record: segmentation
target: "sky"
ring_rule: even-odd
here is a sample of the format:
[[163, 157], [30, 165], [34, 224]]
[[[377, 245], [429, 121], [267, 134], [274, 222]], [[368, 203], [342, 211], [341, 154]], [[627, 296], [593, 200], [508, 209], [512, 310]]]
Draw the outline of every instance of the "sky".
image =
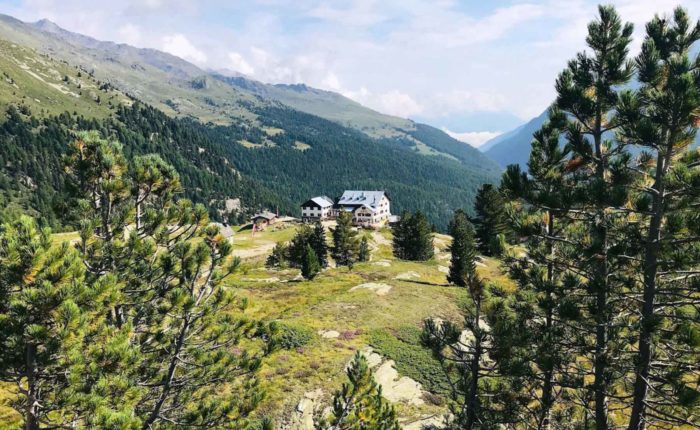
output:
[[[520, 1], [488, 0], [192, 0], [0, 0], [0, 11], [28, 22], [46, 18], [69, 30], [101, 39], [167, 51], [207, 69], [240, 73], [267, 83], [300, 83], [337, 92], [381, 112], [426, 122], [476, 146], [539, 115], [554, 99], [553, 81], [569, 59], [585, 48], [586, 24], [596, 16], [596, 0], [542, 0]], [[679, 2], [664, 0], [612, 0], [623, 19], [636, 25], [633, 53], [638, 50], [645, 25], [656, 13], [669, 14]], [[700, 0], [686, 0], [680, 3], [696, 18], [700, 13]]]

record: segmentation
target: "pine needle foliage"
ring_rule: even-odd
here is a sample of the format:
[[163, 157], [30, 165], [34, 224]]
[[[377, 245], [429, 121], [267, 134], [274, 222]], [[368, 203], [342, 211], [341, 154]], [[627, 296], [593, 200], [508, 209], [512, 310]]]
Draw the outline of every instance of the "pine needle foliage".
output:
[[394, 408], [387, 400], [382, 397], [381, 388], [375, 381], [366, 359], [359, 351], [354, 357], [346, 371], [348, 382], [343, 384], [342, 388], [336, 392], [333, 398], [332, 413], [331, 417], [321, 419], [316, 425], [317, 430], [399, 430], [400, 428]]
[[[243, 424], [262, 398], [255, 376], [265, 350], [265, 340], [271, 328], [248, 319], [244, 313], [246, 302], [237, 298], [233, 289], [224, 288], [223, 281], [239, 266], [239, 260], [231, 256], [232, 246], [215, 225], [208, 223], [207, 211], [203, 206], [173, 198], [181, 191], [178, 173], [157, 156], [149, 155], [127, 160], [120, 144], [101, 139], [97, 133], [81, 133], [66, 157], [67, 170], [78, 194], [78, 202], [84, 214], [78, 245], [87, 271], [86, 283], [97, 284], [113, 278], [118, 283], [113, 305], [109, 307], [107, 324], [124, 337], [123, 349], [138, 355], [138, 363], [115, 362], [113, 366], [95, 372], [106, 376], [124, 375], [123, 387], [140, 387], [134, 398], [134, 410], [130, 425], [143, 429], [197, 426], [212, 428]], [[115, 388], [97, 385], [94, 390], [106, 400], [103, 409], [115, 408], [122, 400], [111, 391]], [[242, 339], [250, 339], [255, 346], [239, 351], [235, 349]], [[107, 415], [91, 425], [107, 425], [115, 417]]]
[[335, 261], [338, 266], [347, 266], [351, 268], [358, 260], [359, 242], [357, 237], [358, 233], [352, 225], [352, 215], [350, 212], [342, 211], [337, 218], [337, 224], [332, 234], [333, 240], [333, 245], [331, 253]]
[[408, 212], [402, 212], [400, 219], [393, 227], [393, 241], [392, 243], [394, 256], [400, 259], [414, 261], [425, 261], [429, 260], [433, 257], [434, 253], [432, 230], [431, 226], [423, 213], [419, 212], [412, 214]]

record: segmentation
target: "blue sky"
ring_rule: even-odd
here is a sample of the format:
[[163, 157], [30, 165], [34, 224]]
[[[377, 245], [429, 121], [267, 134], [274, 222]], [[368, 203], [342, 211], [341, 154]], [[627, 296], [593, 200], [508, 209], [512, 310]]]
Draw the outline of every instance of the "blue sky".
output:
[[[338, 92], [381, 112], [416, 119], [442, 128], [470, 143], [479, 144], [498, 133], [506, 131], [541, 113], [554, 98], [553, 81], [567, 60], [584, 47], [586, 24], [595, 16], [597, 2], [584, 0], [481, 1], [465, 0], [345, 0], [329, 1], [307, 0], [120, 0], [0, 0], [0, 11], [28, 21], [48, 18], [65, 28], [98, 38], [168, 51], [206, 68], [235, 71], [265, 82], [302, 83]], [[656, 12], [669, 13], [678, 2], [662, 0], [613, 0], [623, 18], [635, 24], [637, 37], [633, 50], [638, 48], [643, 26]], [[687, 0], [681, 3], [697, 18], [700, 13], [700, 0]]]

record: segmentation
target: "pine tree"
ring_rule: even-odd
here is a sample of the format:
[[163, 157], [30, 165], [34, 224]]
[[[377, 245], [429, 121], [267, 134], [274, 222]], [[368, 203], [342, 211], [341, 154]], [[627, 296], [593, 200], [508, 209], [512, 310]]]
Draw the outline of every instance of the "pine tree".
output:
[[455, 213], [449, 227], [449, 233], [453, 240], [449, 250], [451, 254], [451, 259], [447, 281], [460, 287], [466, 287], [472, 283], [478, 282], [475, 261], [476, 257], [474, 245], [474, 234], [473, 229], [464, 211], [458, 209]]
[[366, 236], [363, 236], [360, 242], [360, 244], [358, 254], [358, 261], [361, 262], [366, 262], [370, 260], [371, 253], [370, 252], [369, 244], [368, 240]]
[[274, 268], [283, 269], [287, 267], [289, 260], [289, 250], [287, 246], [282, 242], [278, 242], [272, 250], [270, 255], [267, 257], [265, 265], [268, 268]]
[[[179, 176], [158, 157], [148, 156], [135, 159], [130, 167], [118, 144], [101, 140], [96, 133], [83, 133], [70, 150], [66, 162], [76, 189], [82, 194], [80, 203], [86, 220], [82, 225], [79, 245], [87, 270], [86, 282], [94, 286], [109, 278], [119, 279], [116, 303], [109, 314], [109, 322], [123, 337], [122, 349], [131, 350], [138, 360], [124, 361], [93, 370], [96, 375], [114, 379], [119, 375], [118, 387], [136, 387], [134, 416], [143, 430], [175, 422], [180, 426], [216, 427], [225, 422], [243, 424], [263, 395], [253, 378], [267, 349], [246, 348], [245, 354], [232, 350], [242, 338], [269, 339], [267, 326], [247, 320], [242, 310], [242, 305], [222, 283], [236, 269], [241, 261], [231, 257], [231, 243], [221, 235], [217, 226], [208, 223], [207, 210], [186, 200], [176, 200], [172, 197], [179, 191]], [[111, 393], [115, 386], [94, 383], [93, 393]], [[95, 414], [88, 425], [96, 427], [103, 426], [108, 419]], [[122, 401], [120, 396], [113, 396], [101, 408], [113, 407]], [[139, 228], [132, 228], [136, 223], [136, 214], [140, 214]]]
[[589, 293], [585, 298], [590, 314], [587, 325], [582, 331], [592, 330], [596, 333], [592, 341], [590, 358], [593, 368], [593, 382], [590, 388], [593, 394], [596, 430], [606, 430], [610, 427], [608, 407], [612, 381], [621, 377], [622, 365], [618, 358], [623, 346], [619, 336], [626, 323], [615, 317], [624, 314], [618, 307], [624, 304], [619, 299], [630, 279], [611, 275], [624, 270], [628, 263], [622, 256], [623, 237], [615, 232], [624, 229], [626, 214], [624, 209], [629, 191], [629, 175], [625, 167], [628, 157], [623, 148], [609, 140], [609, 135], [620, 127], [614, 116], [617, 100], [617, 88], [629, 81], [632, 75], [632, 67], [627, 57], [633, 29], [632, 24], [624, 24], [612, 6], [599, 6], [599, 17], [589, 24], [586, 42], [592, 54], [580, 53], [558, 77], [556, 83], [557, 96], [556, 107], [566, 115], [569, 122], [566, 132], [566, 143], [572, 152], [568, 168], [577, 178], [578, 183], [574, 193], [578, 199], [576, 215], [579, 227], [568, 239], [572, 249], [571, 257], [578, 273], [586, 278], [585, 288]]
[[304, 278], [308, 280], [314, 279], [321, 269], [320, 263], [318, 258], [315, 252], [310, 245], [306, 245], [306, 251], [301, 267], [301, 273]]
[[304, 263], [306, 256], [306, 251], [307, 245], [312, 247], [317, 256], [322, 268], [328, 267], [328, 247], [326, 242], [325, 229], [319, 221], [313, 228], [307, 225], [303, 225], [298, 228], [287, 249], [288, 260], [293, 267], [301, 268]]
[[[3, 226], [0, 236], [0, 324], [2, 328], [0, 335], [0, 381], [15, 383], [19, 394], [16, 409], [24, 417], [24, 428], [31, 430], [43, 428], [68, 427], [80, 422], [89, 412], [87, 402], [101, 402], [98, 397], [88, 395], [93, 377], [90, 372], [91, 363], [84, 353], [91, 342], [99, 342], [102, 348], [111, 348], [115, 346], [107, 339], [100, 337], [103, 315], [100, 304], [111, 295], [110, 290], [114, 285], [108, 279], [93, 288], [85, 283], [85, 269], [76, 250], [67, 243], [51, 247], [50, 231], [39, 229], [32, 218], [22, 217], [14, 223]], [[126, 400], [120, 403], [125, 414], [133, 404]]]
[[353, 429], [400, 430], [395, 411], [391, 404], [381, 396], [381, 388], [374, 380], [366, 359], [359, 351], [354, 357], [346, 372], [349, 382], [344, 384], [341, 390], [337, 391], [334, 396], [332, 416], [321, 420], [315, 427], [320, 430], [332, 429], [337, 430]]
[[434, 356], [440, 363], [451, 388], [450, 416], [446, 417], [446, 429], [498, 428], [500, 424], [517, 422], [517, 410], [520, 403], [516, 398], [520, 388], [497, 374], [490, 357], [493, 346], [493, 339], [489, 322], [503, 319], [493, 317], [493, 312], [499, 312], [499, 308], [491, 306], [491, 287], [485, 284], [476, 272], [476, 246], [473, 228], [465, 213], [459, 209], [450, 224], [450, 232], [453, 236], [451, 265], [447, 280], [467, 290], [468, 304], [465, 308], [464, 323], [464, 332], [455, 324], [449, 321], [439, 322], [429, 319], [425, 320], [422, 338], [423, 345], [431, 349]]
[[399, 217], [399, 221], [392, 226], [392, 233], [393, 237], [392, 242], [393, 253], [396, 258], [402, 259], [406, 259], [407, 254], [407, 250], [410, 245], [410, 236], [409, 227], [412, 222], [412, 215], [407, 211], [403, 211]]
[[147, 203], [157, 208], [163, 208], [166, 203], [174, 198], [174, 193], [181, 191], [180, 177], [176, 170], [157, 155], [150, 154], [145, 156], [135, 158], [132, 163], [130, 176], [133, 178], [132, 184], [135, 188], [131, 191], [135, 199], [135, 228], [140, 231], [143, 227], [144, 207]]
[[397, 258], [412, 261], [427, 261], [433, 257], [434, 251], [431, 225], [423, 213], [419, 212], [412, 214], [403, 212], [399, 221], [393, 228], [393, 241], [392, 245], [394, 254]]
[[307, 246], [311, 245], [314, 249], [313, 241], [314, 243], [314, 231], [309, 225], [301, 225], [296, 231], [294, 236], [287, 247], [288, 249], [287, 254], [291, 266], [297, 268], [301, 268], [306, 257], [306, 252]]
[[318, 257], [319, 262], [322, 268], [328, 267], [328, 246], [326, 240], [326, 233], [325, 228], [321, 222], [317, 222], [314, 227], [313, 234], [310, 239], [310, 243], [315, 252]]
[[492, 184], [483, 184], [478, 191], [475, 199], [474, 208], [476, 215], [473, 221], [475, 228], [477, 241], [479, 249], [483, 253], [488, 256], [493, 256], [500, 255], [503, 250], [501, 244], [504, 239], [507, 232], [504, 201], [498, 190]]
[[337, 219], [337, 225], [333, 233], [333, 241], [332, 256], [338, 266], [348, 266], [351, 268], [357, 260], [358, 250], [359, 244], [357, 238], [357, 232], [352, 226], [352, 214], [348, 212], [342, 211]]
[[498, 362], [502, 372], [517, 380], [523, 386], [529, 413], [523, 421], [540, 430], [563, 427], [575, 421], [573, 415], [577, 413], [575, 406], [562, 400], [571, 394], [571, 389], [579, 389], [577, 372], [572, 372], [574, 359], [586, 342], [570, 327], [576, 322], [578, 305], [575, 293], [582, 288], [576, 277], [568, 275], [568, 255], [562, 255], [561, 247], [571, 223], [567, 214], [572, 204], [572, 178], [568, 170], [570, 150], [560, 145], [561, 128], [567, 124], [562, 112], [552, 109], [549, 114], [549, 121], [535, 133], [528, 165], [529, 174], [524, 174], [517, 165], [509, 166], [503, 176], [501, 192], [509, 199], [509, 222], [514, 233], [523, 239], [526, 252], [518, 256], [506, 255], [504, 260], [511, 276], [519, 286], [512, 299], [504, 302], [512, 314], [505, 312], [499, 316], [506, 317], [504, 329], [494, 329], [495, 347], [494, 357]]
[[639, 270], [642, 274], [639, 288], [635, 289], [633, 296], [640, 304], [636, 311], [641, 317], [634, 327], [637, 334], [637, 350], [631, 360], [635, 365], [629, 430], [641, 430], [651, 426], [665, 427], [696, 426], [700, 393], [698, 385], [698, 369], [700, 338], [700, 313], [697, 306], [698, 279], [700, 263], [700, 219], [697, 208], [700, 204], [700, 151], [687, 149], [695, 138], [700, 110], [700, 57], [689, 58], [691, 47], [700, 37], [700, 23], [691, 23], [685, 10], [679, 7], [674, 11], [672, 19], [656, 17], [646, 26], [647, 33], [640, 53], [635, 62], [640, 86], [638, 90], [625, 92], [621, 97], [619, 119], [623, 124], [620, 139], [627, 145], [634, 145], [643, 149], [633, 169], [639, 176], [639, 192], [634, 205], [634, 213], [638, 220]]
[[433, 229], [426, 216], [422, 212], [418, 211], [413, 218], [413, 227], [414, 243], [411, 247], [412, 250], [410, 259], [417, 261], [426, 261], [431, 259], [434, 255], [433, 236]]

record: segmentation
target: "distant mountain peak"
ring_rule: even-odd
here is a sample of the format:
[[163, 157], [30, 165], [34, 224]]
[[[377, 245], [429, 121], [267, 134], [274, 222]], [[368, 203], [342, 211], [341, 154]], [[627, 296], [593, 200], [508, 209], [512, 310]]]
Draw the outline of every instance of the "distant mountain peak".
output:
[[88, 36], [72, 32], [62, 27], [53, 21], [45, 18], [30, 24], [35, 28], [46, 33], [52, 34], [59, 35], [63, 37], [69, 37], [74, 39], [79, 38], [84, 40], [88, 40], [96, 42], [96, 40]]
[[281, 88], [285, 88], [296, 91], [301, 92], [306, 92], [312, 90], [312, 88], [303, 83], [295, 83], [293, 84], [275, 84], [276, 87]]
[[33, 23], [34, 26], [41, 29], [45, 31], [51, 31], [56, 32], [61, 31], [65, 31], [65, 30], [54, 22], [48, 19], [44, 18], [37, 21]]

